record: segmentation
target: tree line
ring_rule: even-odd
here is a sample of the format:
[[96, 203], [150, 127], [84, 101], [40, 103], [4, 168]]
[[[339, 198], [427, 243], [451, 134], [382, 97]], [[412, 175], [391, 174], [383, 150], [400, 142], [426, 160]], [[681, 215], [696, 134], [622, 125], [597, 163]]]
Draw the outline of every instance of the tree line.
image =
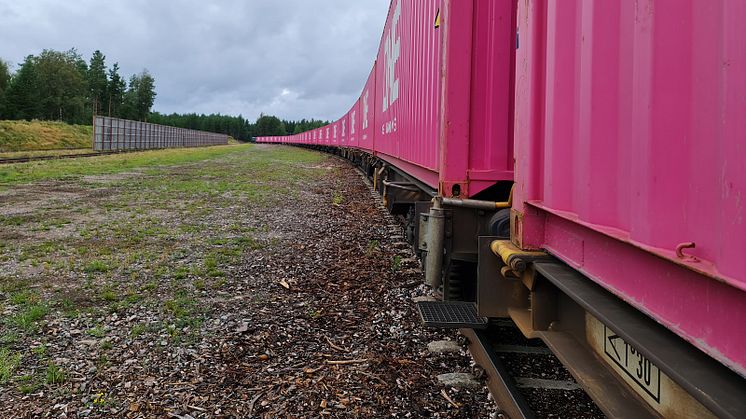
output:
[[12, 72], [7, 63], [0, 59], [0, 119], [17, 120], [53, 120], [76, 124], [91, 125], [93, 114], [150, 122], [163, 125], [228, 134], [239, 140], [248, 141], [253, 137], [262, 136], [297, 134], [326, 125], [328, 121], [303, 119], [298, 121], [285, 120], [262, 114], [253, 124], [242, 117], [217, 114], [163, 114], [151, 111], [156, 95], [154, 77], [146, 70], [131, 76], [127, 82], [121, 75], [118, 62], [107, 68], [105, 55], [96, 49], [87, 63], [74, 48], [67, 51], [44, 50], [39, 56], [28, 55], [16, 72]]
[[303, 119], [299, 121], [282, 120], [274, 116], [262, 115], [253, 123], [241, 116], [232, 116], [217, 114], [208, 115], [191, 113], [187, 114], [180, 114], [174, 113], [166, 115], [155, 112], [151, 112], [149, 122], [158, 124], [183, 128], [223, 133], [227, 134], [241, 141], [250, 141], [252, 137], [296, 134], [327, 125], [328, 121], [317, 120], [313, 119], [309, 120]]
[[90, 124], [94, 113], [98, 114], [137, 120], [147, 120], [156, 96], [154, 78], [145, 70], [138, 74], [133, 74], [127, 82], [120, 74], [118, 63], [114, 63], [110, 69], [106, 66], [105, 57], [99, 50], [95, 51], [87, 63], [74, 48], [67, 51], [44, 50], [39, 56], [31, 55], [27, 56], [16, 72], [12, 74], [7, 63], [0, 60], [0, 119], [55, 120], [78, 124]]

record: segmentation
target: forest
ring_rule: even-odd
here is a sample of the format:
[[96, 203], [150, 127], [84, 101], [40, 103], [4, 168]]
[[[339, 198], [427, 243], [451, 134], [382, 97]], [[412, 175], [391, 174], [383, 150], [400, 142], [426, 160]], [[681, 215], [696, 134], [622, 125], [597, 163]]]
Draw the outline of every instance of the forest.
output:
[[121, 74], [118, 62], [107, 68], [105, 55], [99, 50], [95, 51], [87, 63], [75, 48], [65, 51], [44, 50], [39, 55], [28, 55], [14, 73], [7, 63], [0, 59], [0, 120], [32, 120], [61, 121], [73, 124], [90, 125], [94, 114], [150, 122], [158, 124], [223, 133], [242, 141], [250, 141], [254, 136], [295, 134], [326, 125], [327, 121], [305, 119], [298, 121], [282, 120], [274, 116], [262, 115], [253, 123], [242, 117], [217, 114], [162, 114], [151, 110], [157, 93], [155, 79], [146, 69], [125, 79]]

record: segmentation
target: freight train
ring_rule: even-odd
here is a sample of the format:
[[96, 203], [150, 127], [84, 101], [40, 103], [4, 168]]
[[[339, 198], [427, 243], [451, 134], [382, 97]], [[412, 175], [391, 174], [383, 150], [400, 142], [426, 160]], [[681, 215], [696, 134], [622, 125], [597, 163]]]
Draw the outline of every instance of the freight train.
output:
[[443, 300], [422, 310], [425, 323], [458, 326], [469, 339], [472, 355], [489, 373], [488, 385], [498, 404], [512, 418], [523, 414], [511, 407], [510, 381], [490, 365], [490, 348], [484, 337], [492, 319], [511, 318], [526, 337], [543, 340], [605, 414], [614, 417], [746, 417], [746, 82], [746, 2], [739, 0], [641, 0], [637, 1], [529, 0], [392, 0], [375, 62], [360, 96], [348, 113], [329, 125], [297, 135], [257, 138], [258, 142], [300, 145], [336, 153], [355, 163], [369, 175], [390, 211], [405, 220], [407, 235], [423, 261], [426, 282], [442, 292]]

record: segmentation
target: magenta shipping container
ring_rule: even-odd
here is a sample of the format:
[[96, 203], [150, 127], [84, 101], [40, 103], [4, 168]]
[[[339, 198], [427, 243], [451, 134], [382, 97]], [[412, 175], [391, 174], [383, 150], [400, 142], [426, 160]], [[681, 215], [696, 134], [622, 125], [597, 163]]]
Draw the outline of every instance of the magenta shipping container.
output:
[[746, 376], [746, 221], [743, 214], [746, 195], [746, 77], [746, 2], [691, 0], [596, 2], [580, 1], [545, 2], [521, 0], [518, 13], [520, 47], [517, 52], [516, 115], [516, 185], [514, 209], [515, 240], [524, 248], [544, 248], [740, 374]]

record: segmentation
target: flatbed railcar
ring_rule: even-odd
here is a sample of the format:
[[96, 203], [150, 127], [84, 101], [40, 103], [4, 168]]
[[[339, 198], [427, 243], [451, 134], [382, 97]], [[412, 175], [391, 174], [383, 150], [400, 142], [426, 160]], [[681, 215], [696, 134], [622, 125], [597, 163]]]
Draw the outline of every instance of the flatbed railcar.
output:
[[746, 190], [746, 36], [746, 3], [736, 0], [649, 0], [636, 2], [444, 0], [423, 2], [392, 0], [374, 66], [360, 96], [347, 114], [328, 126], [292, 136], [257, 138], [258, 142], [300, 145], [332, 152], [348, 158], [368, 174], [390, 210], [405, 219], [408, 237], [424, 262], [427, 282], [443, 293], [442, 314], [464, 301], [473, 303], [474, 320], [453, 323], [469, 338], [472, 354], [490, 373], [488, 384], [498, 404], [511, 418], [524, 415], [511, 401], [509, 381], [494, 372], [482, 320], [511, 318], [526, 337], [542, 339], [603, 411], [611, 417], [746, 417], [746, 225], [744, 203]]

